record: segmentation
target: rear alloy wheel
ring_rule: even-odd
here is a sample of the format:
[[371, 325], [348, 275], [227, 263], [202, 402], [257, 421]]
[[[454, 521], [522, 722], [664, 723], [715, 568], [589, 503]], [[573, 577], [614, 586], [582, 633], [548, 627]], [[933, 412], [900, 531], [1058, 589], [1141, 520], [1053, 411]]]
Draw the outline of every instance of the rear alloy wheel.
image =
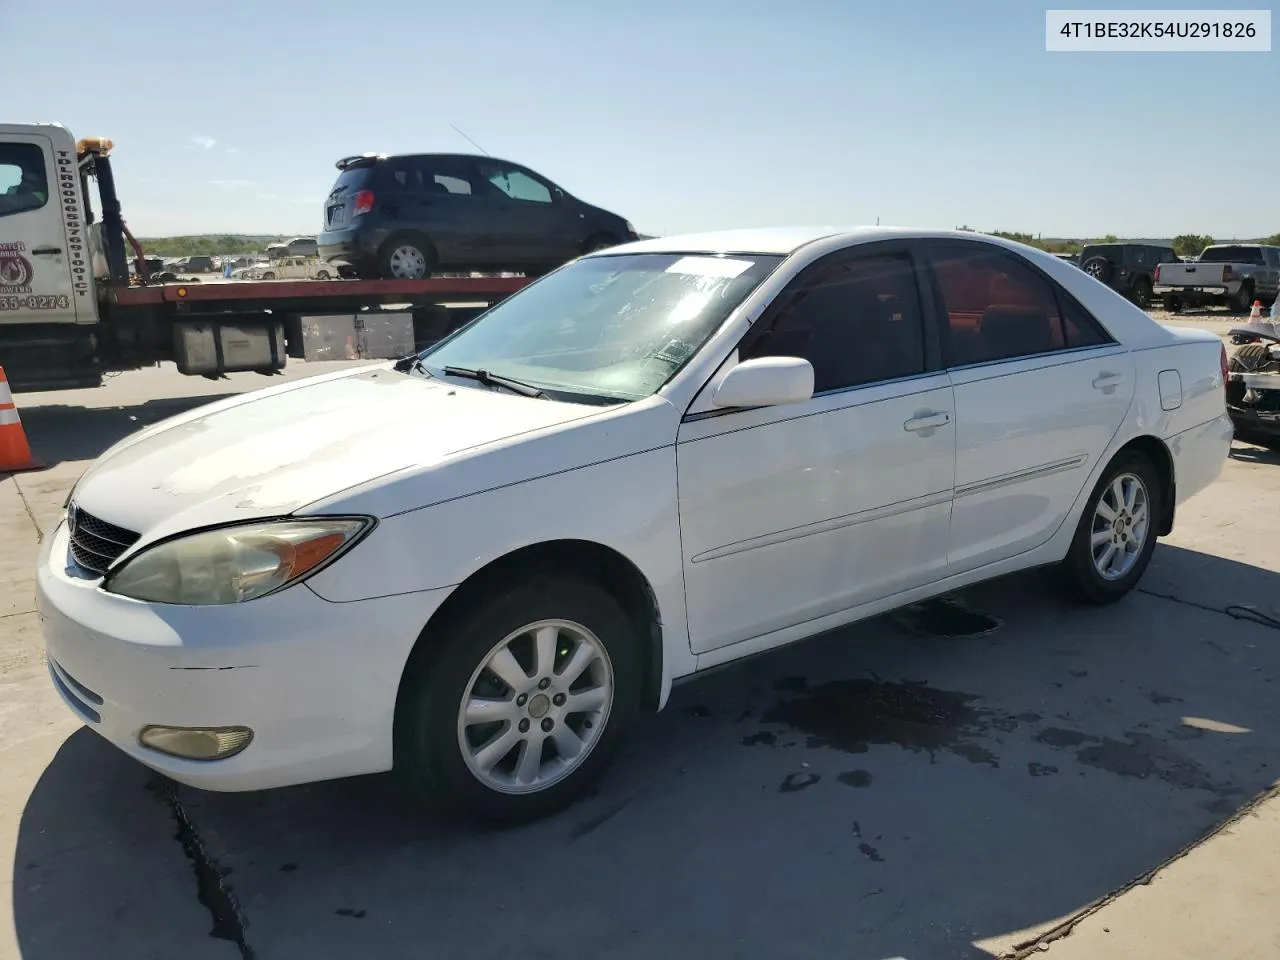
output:
[[500, 823], [515, 823], [546, 815], [570, 803], [601, 773], [639, 702], [639, 647], [634, 624], [613, 598], [599, 586], [575, 577], [542, 578], [483, 596], [429, 641], [432, 647], [412, 659], [402, 688], [395, 764], [430, 801], [469, 816]]
[[1163, 490], [1157, 475], [1149, 460], [1135, 451], [1116, 460], [1107, 470], [1095, 488], [1080, 521], [1070, 549], [1062, 565], [1067, 586], [1078, 599], [1095, 604], [1112, 603], [1122, 598], [1137, 584], [1148, 565], [1156, 543], [1156, 526], [1161, 515]]

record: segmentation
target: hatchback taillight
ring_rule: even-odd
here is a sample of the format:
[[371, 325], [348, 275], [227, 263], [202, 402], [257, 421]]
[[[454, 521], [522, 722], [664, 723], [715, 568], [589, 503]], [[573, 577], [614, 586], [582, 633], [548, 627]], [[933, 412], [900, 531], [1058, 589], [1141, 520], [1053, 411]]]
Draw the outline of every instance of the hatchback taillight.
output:
[[1220, 353], [1220, 369], [1223, 383], [1224, 391], [1229, 380], [1229, 370], [1228, 355], [1226, 350], [1225, 343], [1222, 343]]
[[359, 215], [367, 213], [371, 211], [374, 205], [375, 199], [374, 192], [367, 190], [357, 191], [354, 198], [353, 215]]

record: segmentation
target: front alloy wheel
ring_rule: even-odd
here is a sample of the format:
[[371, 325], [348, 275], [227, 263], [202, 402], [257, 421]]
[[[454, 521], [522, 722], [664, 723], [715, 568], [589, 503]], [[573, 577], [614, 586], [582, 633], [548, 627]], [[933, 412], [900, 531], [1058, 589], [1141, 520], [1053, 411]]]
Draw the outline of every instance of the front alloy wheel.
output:
[[397, 709], [396, 766], [426, 800], [469, 816], [502, 823], [514, 823], [546, 815], [572, 802], [602, 771], [639, 704], [642, 660], [637, 625], [607, 590], [580, 575], [539, 576], [474, 592], [463, 608], [425, 632], [406, 669]]
[[517, 629], [494, 646], [482, 664], [473, 673], [459, 707], [457, 730], [459, 746], [468, 769], [483, 785], [502, 793], [526, 793], [548, 788], [568, 776], [586, 760], [606, 725], [614, 694], [613, 669], [607, 650], [595, 635], [583, 625], [565, 620], [540, 620]]

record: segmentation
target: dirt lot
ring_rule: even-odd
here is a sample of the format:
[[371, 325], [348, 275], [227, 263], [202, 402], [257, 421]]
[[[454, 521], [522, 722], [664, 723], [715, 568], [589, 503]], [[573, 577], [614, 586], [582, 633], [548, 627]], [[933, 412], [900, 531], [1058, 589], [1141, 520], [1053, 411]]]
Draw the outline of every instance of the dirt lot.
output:
[[[262, 386], [264, 379], [244, 374], [218, 385], [161, 370], [122, 375], [98, 392], [20, 396], [23, 423], [49, 469], [0, 481], [0, 884], [12, 881], [0, 919], [0, 957], [224, 958], [499, 957], [981, 958], [1034, 952], [1060, 958], [1280, 956], [1274, 905], [1280, 807], [1267, 799], [1280, 770], [1280, 632], [1248, 614], [1280, 603], [1280, 457], [1238, 444], [1220, 482], [1181, 509], [1176, 532], [1159, 548], [1142, 590], [1111, 610], [1066, 607], [1033, 575], [1010, 578], [964, 595], [981, 621], [935, 625], [896, 615], [839, 631], [677, 689], [668, 710], [641, 723], [596, 793], [560, 816], [516, 831], [480, 831], [438, 821], [407, 805], [385, 775], [259, 794], [218, 795], [168, 786], [79, 726], [50, 690], [32, 606], [32, 570], [38, 539], [54, 527], [65, 495], [88, 461], [120, 436], [219, 393]], [[1236, 318], [1176, 317], [1223, 332]], [[296, 365], [288, 376], [308, 375], [330, 365]]]

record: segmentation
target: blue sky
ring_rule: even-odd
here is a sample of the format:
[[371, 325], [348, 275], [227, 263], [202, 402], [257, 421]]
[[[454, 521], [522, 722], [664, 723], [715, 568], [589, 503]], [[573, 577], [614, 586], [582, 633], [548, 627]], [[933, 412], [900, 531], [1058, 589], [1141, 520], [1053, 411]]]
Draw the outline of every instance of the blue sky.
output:
[[[643, 3], [517, 0], [446, 4], [420, 0], [219, 2], [166, 8], [64, 0], [56, 17], [90, 54], [65, 53], [61, 82], [51, 68], [47, 43], [6, 46], [0, 77], [10, 92], [5, 120], [58, 120], [79, 136], [103, 134], [116, 140], [116, 173], [128, 223], [137, 235], [225, 231], [315, 233], [339, 156], [367, 151], [471, 150], [449, 124], [456, 124], [491, 153], [530, 165], [582, 198], [622, 214], [650, 233], [778, 224], [873, 223], [1030, 231], [1050, 236], [1211, 234], [1220, 238], [1280, 232], [1280, 115], [1266, 113], [1280, 85], [1280, 54], [1051, 54], [1044, 51], [1044, 8], [1069, 5], [999, 0], [792, 0], [647, 0]], [[6, 33], [45, 36], [53, 11], [24, 0], [4, 0]], [[1249, 6], [1199, 1], [1197, 8]]]

